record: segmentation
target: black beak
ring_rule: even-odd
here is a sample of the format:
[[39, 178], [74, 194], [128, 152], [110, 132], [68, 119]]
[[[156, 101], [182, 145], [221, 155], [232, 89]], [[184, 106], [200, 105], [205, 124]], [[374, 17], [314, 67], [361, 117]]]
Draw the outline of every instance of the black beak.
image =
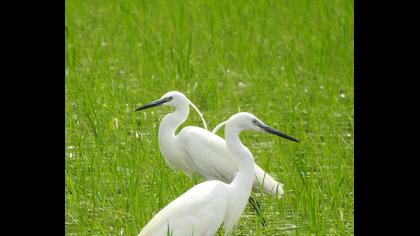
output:
[[256, 120], [255, 119], [255, 124], [261, 128], [265, 131], [267, 132], [281, 137], [295, 142], [300, 142], [300, 141], [288, 135], [278, 131]]
[[162, 105], [163, 104], [172, 100], [172, 97], [166, 97], [168, 98], [163, 98], [149, 103], [139, 107], [134, 110], [134, 111], [138, 111], [153, 107]]

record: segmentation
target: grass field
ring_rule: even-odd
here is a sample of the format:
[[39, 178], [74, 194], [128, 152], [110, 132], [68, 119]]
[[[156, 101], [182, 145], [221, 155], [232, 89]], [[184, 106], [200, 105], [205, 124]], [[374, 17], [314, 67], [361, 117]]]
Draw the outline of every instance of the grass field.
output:
[[[233, 235], [354, 235], [353, 172], [353, 122], [353, 84], [354, 66], [353, 1], [337, 0], [306, 1], [302, 0], [284, 1], [280, 0], [264, 1], [168, 0], [146, 1], [112, 0], [67, 0], [66, 4], [65, 91], [66, 170], [65, 175], [65, 235], [137, 235], [145, 224], [163, 207], [202, 179], [189, 179], [185, 174], [168, 169], [159, 151], [157, 140], [158, 125], [162, 117], [172, 110], [166, 106], [135, 113], [131, 110], [137, 106], [156, 99], [171, 90], [177, 90], [186, 94], [201, 110], [210, 128], [239, 111], [251, 112], [271, 126], [301, 140], [301, 143], [295, 143], [266, 134], [247, 132], [241, 135], [243, 142], [253, 153], [257, 163], [284, 184], [285, 196], [279, 200], [265, 195], [253, 194], [260, 202], [268, 225], [264, 229], [250, 206], [243, 214]], [[184, 125], [200, 125], [199, 116], [191, 110], [190, 116]]]

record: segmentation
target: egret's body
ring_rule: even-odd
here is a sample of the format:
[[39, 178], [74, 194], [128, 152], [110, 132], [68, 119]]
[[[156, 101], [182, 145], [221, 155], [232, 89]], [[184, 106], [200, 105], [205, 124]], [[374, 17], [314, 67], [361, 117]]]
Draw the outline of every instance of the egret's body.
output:
[[[201, 176], [207, 180], [219, 180], [229, 184], [233, 179], [234, 175], [238, 170], [239, 163], [238, 158], [230, 153], [225, 140], [217, 135], [207, 130], [198, 127], [190, 126], [185, 127], [176, 135], [177, 128], [187, 119], [189, 112], [189, 104], [193, 105], [182, 93], [173, 91], [166, 94], [160, 99], [141, 107], [135, 110], [140, 110], [159, 105], [165, 105], [174, 107], [175, 111], [166, 115], [160, 123], [158, 137], [160, 151], [170, 167], [184, 171], [187, 175], [191, 176], [194, 174]], [[253, 183], [254, 189], [258, 190], [262, 189], [264, 193], [275, 195], [280, 198], [283, 193], [283, 185], [275, 180], [256, 164], [254, 164], [255, 172], [255, 177]]]
[[220, 181], [207, 181], [195, 186], [173, 201], [155, 215], [152, 219], [142, 230], [138, 236], [161, 236], [171, 235], [175, 236], [180, 235], [188, 235], [207, 236], [214, 235], [222, 223], [226, 206], [226, 201], [221, 200], [227, 196], [223, 196], [223, 188]]
[[[253, 157], [250, 151], [241, 142], [239, 138], [239, 133], [243, 130], [252, 130], [259, 131], [263, 129], [270, 129], [254, 116], [248, 113], [238, 113], [230, 118], [226, 125], [225, 132], [226, 146], [230, 156], [236, 158], [237, 166], [238, 170], [232, 182], [228, 184], [218, 180], [206, 181], [195, 186], [176, 199], [156, 214], [148, 224], [140, 232], [139, 236], [158, 236], [171, 235], [175, 236], [184, 235], [207, 236], [214, 235], [222, 224], [225, 230], [225, 236], [230, 232], [244, 210], [251, 192], [254, 181], [254, 174], [255, 170]], [[226, 158], [224, 162], [230, 162]], [[276, 135], [282, 134], [277, 131]]]

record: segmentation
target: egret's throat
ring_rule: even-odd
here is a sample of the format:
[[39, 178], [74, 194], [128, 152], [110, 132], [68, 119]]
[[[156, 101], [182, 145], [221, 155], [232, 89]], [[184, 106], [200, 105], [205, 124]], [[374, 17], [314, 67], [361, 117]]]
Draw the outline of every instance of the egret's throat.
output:
[[189, 112], [189, 104], [185, 104], [177, 107], [175, 107], [175, 111], [166, 115], [162, 120], [159, 127], [159, 137], [168, 136], [173, 136], [177, 135], [175, 133], [179, 126], [183, 124], [186, 120], [188, 116]]

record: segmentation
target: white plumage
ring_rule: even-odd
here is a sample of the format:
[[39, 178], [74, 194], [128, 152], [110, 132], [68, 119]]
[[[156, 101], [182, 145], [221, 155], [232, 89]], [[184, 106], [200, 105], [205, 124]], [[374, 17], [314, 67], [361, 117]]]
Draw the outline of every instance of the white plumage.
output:
[[[229, 154], [229, 158], [234, 158], [234, 160], [225, 159], [225, 163], [234, 162], [238, 170], [232, 182], [228, 184], [218, 180], [206, 181], [195, 186], [170, 203], [152, 218], [152, 219], [140, 232], [139, 236], [163, 236], [167, 235], [182, 236], [186, 235], [203, 236], [211, 236], [215, 234], [220, 226], [223, 224], [225, 231], [225, 235], [230, 233], [245, 208], [253, 186], [255, 169], [253, 157], [250, 151], [241, 142], [239, 138], [239, 133], [243, 130], [265, 131], [294, 140], [294, 139], [275, 130], [267, 126], [250, 113], [239, 113], [232, 116], [226, 124], [225, 133], [226, 142], [222, 143], [219, 139], [213, 139], [209, 140], [211, 148], [207, 148], [203, 151], [210, 151], [210, 154]], [[184, 137], [187, 139], [193, 137], [197, 128], [189, 128], [184, 131], [193, 136], [183, 136], [178, 142], [183, 142]], [[207, 161], [206, 164], [199, 166], [211, 174], [213, 172], [206, 170], [215, 168], [212, 163]], [[191, 169], [196, 168], [196, 162], [205, 160], [194, 159], [195, 162], [186, 161]], [[226, 145], [227, 153], [219, 153], [220, 145]], [[198, 139], [195, 144], [202, 144], [202, 140]], [[182, 151], [177, 154], [181, 155]]]
[[[165, 116], [160, 123], [158, 138], [160, 150], [169, 167], [181, 170], [190, 176], [196, 174], [208, 180], [219, 180], [229, 184], [233, 179], [234, 175], [238, 170], [238, 162], [237, 157], [232, 156], [229, 152], [225, 140], [217, 135], [207, 130], [198, 127], [190, 126], [185, 127], [177, 134], [175, 133], [178, 127], [187, 119], [189, 112], [189, 105], [192, 105], [197, 111], [206, 128], [205, 122], [195, 105], [186, 98], [184, 94], [176, 91], [165, 93], [160, 99], [140, 107], [135, 110], [137, 111], [160, 105], [175, 107], [175, 111]], [[256, 164], [254, 164], [255, 170], [254, 190], [258, 190], [262, 189], [264, 193], [274, 195], [280, 198], [283, 193], [283, 185], [277, 181]]]

